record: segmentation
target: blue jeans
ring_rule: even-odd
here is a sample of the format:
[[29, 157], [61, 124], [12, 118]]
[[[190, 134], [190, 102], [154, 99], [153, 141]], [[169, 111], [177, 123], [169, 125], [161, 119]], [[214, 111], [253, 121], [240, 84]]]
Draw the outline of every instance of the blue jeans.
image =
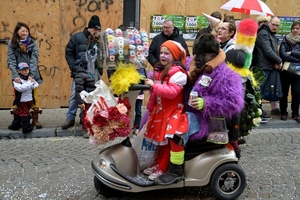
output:
[[76, 92], [75, 89], [75, 81], [73, 78], [71, 89], [71, 95], [69, 100], [68, 111], [66, 114], [67, 119], [70, 120], [75, 120], [78, 107], [78, 102], [76, 98], [75, 97]]

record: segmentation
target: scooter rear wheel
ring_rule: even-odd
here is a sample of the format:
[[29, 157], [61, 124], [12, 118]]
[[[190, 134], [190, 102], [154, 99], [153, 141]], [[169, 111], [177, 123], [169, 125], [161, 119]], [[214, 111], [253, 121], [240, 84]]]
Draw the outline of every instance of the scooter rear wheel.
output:
[[106, 197], [106, 198], [117, 197], [121, 196], [122, 195], [122, 191], [117, 190], [109, 187], [103, 183], [95, 176], [94, 177], [94, 184], [95, 188], [99, 194], [100, 194]]
[[230, 164], [225, 164], [220, 166], [216, 169], [212, 175], [210, 182], [210, 188], [212, 192], [217, 199], [228, 200], [236, 199], [238, 197], [242, 194], [246, 186], [246, 175], [242, 168], [238, 165], [234, 163], [228, 163]]

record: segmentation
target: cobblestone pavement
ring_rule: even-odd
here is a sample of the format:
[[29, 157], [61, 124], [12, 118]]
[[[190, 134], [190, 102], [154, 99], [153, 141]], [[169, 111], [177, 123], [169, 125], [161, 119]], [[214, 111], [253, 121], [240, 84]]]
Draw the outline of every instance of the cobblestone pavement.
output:
[[[0, 140], [0, 200], [13, 199], [38, 199], [87, 200], [91, 199], [102, 200], [107, 199], [102, 196], [98, 195], [93, 185], [93, 174], [90, 164], [96, 154], [103, 146], [93, 146], [86, 140], [81, 137], [73, 137], [50, 138], [16, 139]], [[245, 171], [247, 175], [247, 187], [239, 198], [239, 200], [246, 199], [248, 200], [261, 199], [283, 200], [288, 199], [300, 199], [300, 177], [299, 172], [300, 150], [299, 129], [292, 128], [290, 129], [256, 129], [247, 138], [247, 144], [241, 146], [242, 152], [242, 157], [239, 163]], [[192, 188], [165, 190], [134, 194], [130, 194], [117, 199], [124, 200], [132, 199], [139, 200], [190, 199], [213, 200], [208, 187], [198, 188]]]

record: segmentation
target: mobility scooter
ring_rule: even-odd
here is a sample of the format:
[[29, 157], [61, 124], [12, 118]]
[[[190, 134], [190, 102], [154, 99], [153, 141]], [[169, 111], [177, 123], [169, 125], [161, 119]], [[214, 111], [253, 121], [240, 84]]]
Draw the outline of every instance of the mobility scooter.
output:
[[[94, 173], [94, 185], [97, 191], [102, 195], [108, 197], [118, 196], [124, 192], [129, 192], [134, 193], [157, 190], [164, 189], [188, 187], [197, 187], [209, 185], [214, 196], [218, 199], [227, 200], [234, 199], [242, 194], [246, 185], [246, 176], [244, 171], [238, 164], [238, 159], [233, 148], [230, 144], [215, 144], [204, 141], [188, 141], [185, 149], [184, 178], [183, 180], [170, 185], [163, 186], [157, 185], [141, 172], [138, 158], [134, 149], [131, 144], [129, 136], [120, 143], [112, 145], [101, 150], [92, 161], [91, 165]], [[150, 89], [145, 85], [138, 84], [131, 86], [130, 90], [127, 94], [130, 100], [131, 105], [134, 105], [135, 98], [141, 89]]]

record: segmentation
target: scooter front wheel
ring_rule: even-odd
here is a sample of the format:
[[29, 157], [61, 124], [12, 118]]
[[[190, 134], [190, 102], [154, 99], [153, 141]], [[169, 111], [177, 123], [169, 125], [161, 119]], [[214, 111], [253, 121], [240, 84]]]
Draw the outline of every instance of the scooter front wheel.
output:
[[106, 197], [106, 198], [117, 197], [122, 195], [122, 191], [117, 190], [109, 187], [103, 183], [95, 176], [94, 177], [94, 184], [95, 188], [99, 194], [100, 194]]
[[210, 188], [212, 192], [217, 199], [228, 200], [236, 199], [238, 197], [242, 194], [246, 186], [246, 177], [245, 173], [242, 168], [238, 165], [234, 163], [228, 163], [230, 164], [225, 164], [218, 167], [214, 172], [211, 178], [210, 183]]

